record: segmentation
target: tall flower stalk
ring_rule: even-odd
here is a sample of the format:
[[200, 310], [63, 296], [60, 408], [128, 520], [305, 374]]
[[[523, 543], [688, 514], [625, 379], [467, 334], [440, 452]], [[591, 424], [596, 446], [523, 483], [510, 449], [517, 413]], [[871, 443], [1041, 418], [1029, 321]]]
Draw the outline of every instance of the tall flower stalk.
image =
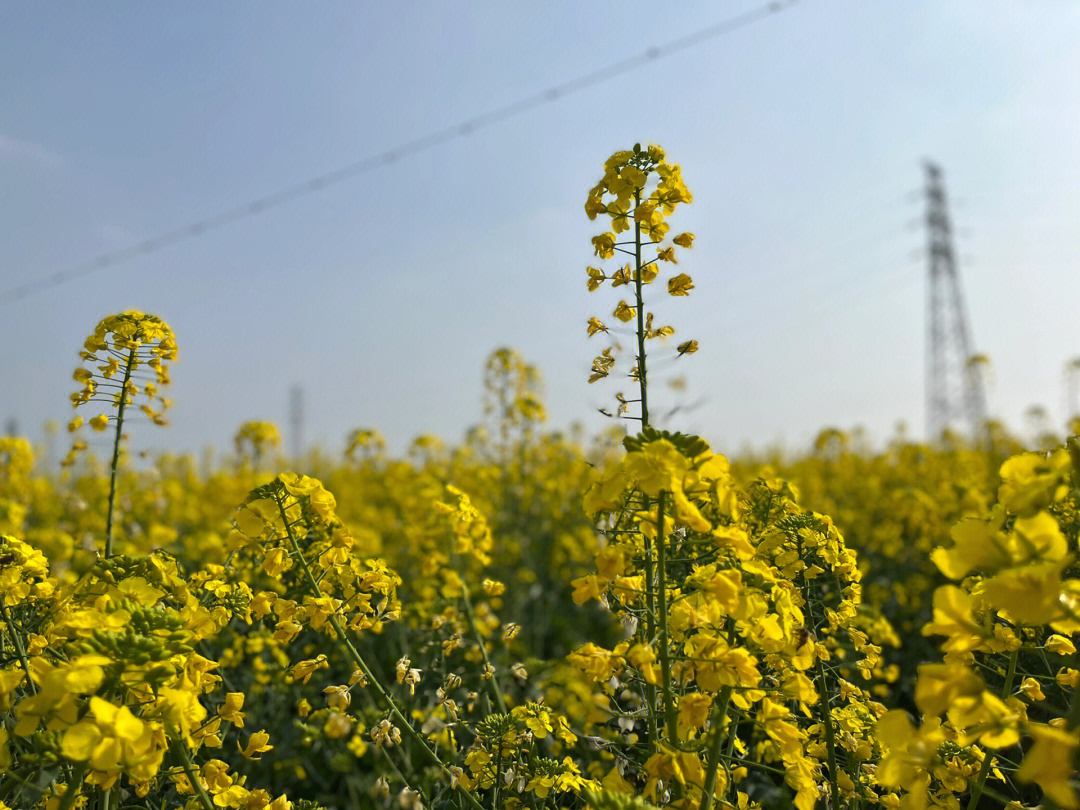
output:
[[[829, 519], [798, 509], [793, 491], [778, 480], [759, 481], [745, 493], [735, 486], [727, 461], [698, 437], [660, 430], [650, 422], [648, 342], [672, 337], [675, 328], [658, 324], [645, 297], [667, 264], [677, 264], [676, 249], [693, 246], [693, 234], [680, 234], [667, 243], [668, 217], [691, 199], [677, 166], [667, 163], [661, 149], [637, 147], [611, 156], [602, 179], [589, 193], [585, 211], [591, 220], [605, 215], [611, 227], [591, 240], [601, 260], [628, 257], [616, 271], [588, 267], [588, 288], [629, 286], [634, 293], [616, 304], [611, 315], [631, 330], [634, 361], [627, 374], [637, 387], [634, 399], [616, 393], [617, 409], [609, 416], [639, 421], [641, 430], [623, 440], [626, 451], [616, 468], [604, 471], [584, 498], [585, 511], [596, 517], [605, 545], [596, 556], [597, 573], [574, 580], [574, 600], [581, 605], [596, 597], [621, 618], [629, 635], [611, 650], [586, 643], [569, 660], [610, 692], [629, 746], [623, 750], [629, 782], [611, 777], [604, 789], [628, 795], [643, 779], [642, 798], [660, 805], [710, 810], [717, 803], [744, 805], [750, 795], [736, 790], [751, 766], [760, 771], [754, 781], [773, 782], [779, 777], [793, 792], [797, 810], [810, 810], [824, 799], [836, 810], [853, 797], [870, 794], [868, 780], [854, 761], [839, 754], [832, 712], [869, 716], [868, 694], [852, 685], [841, 699], [829, 693], [824, 664], [836, 654], [872, 671], [881, 650], [863, 633], [850, 634], [861, 595], [856, 561]], [[590, 383], [610, 377], [623, 347], [615, 340], [594, 359]], [[671, 271], [665, 279], [668, 295], [682, 297], [695, 287], [689, 274]], [[589, 336], [618, 332], [594, 316], [586, 326]], [[844, 730], [846, 750], [872, 751], [854, 738], [850, 721]], [[672, 348], [676, 358], [698, 350], [692, 338]], [[750, 727], [766, 741], [755, 750], [744, 735]], [[797, 583], [801, 572], [816, 585], [801, 592]], [[648, 729], [639, 739], [635, 729], [639, 719]], [[815, 613], [827, 616], [821, 626], [814, 623]]]
[[[167, 324], [156, 316], [136, 311], [129, 311], [104, 318], [85, 342], [80, 355], [83, 364], [72, 375], [84, 387], [70, 396], [76, 408], [93, 403], [106, 406], [104, 411], [88, 419], [91, 428], [102, 433], [112, 427], [114, 432], [109, 470], [109, 484], [104, 545], [104, 557], [111, 557], [114, 552], [114, 528], [118, 473], [125, 420], [128, 415], [128, 406], [136, 406], [154, 424], [165, 425], [164, 413], [170, 403], [159, 391], [169, 383], [168, 363], [176, 358], [177, 350], [173, 332]], [[75, 453], [87, 447], [84, 440], [76, 439], [64, 463], [71, 464]], [[83, 418], [77, 415], [69, 424], [69, 432], [76, 433], [83, 424]]]
[[[646, 310], [645, 288], [657, 280], [662, 263], [677, 264], [675, 247], [691, 247], [694, 234], [682, 233], [665, 245], [669, 226], [666, 220], [679, 204], [692, 202], [692, 196], [682, 180], [679, 166], [668, 163], [662, 150], [654, 145], [644, 149], [637, 143], [632, 150], [617, 152], [605, 163], [605, 176], [590, 190], [585, 208], [591, 221], [602, 215], [609, 217], [611, 230], [592, 238], [595, 255], [605, 261], [620, 253], [633, 259], [610, 275], [599, 268], [588, 267], [588, 290], [593, 291], [609, 280], [613, 288], [632, 285], [634, 296], [633, 306], [621, 299], [611, 315], [622, 323], [634, 322], [635, 363], [627, 375], [637, 383], [638, 416], [629, 415], [632, 401], [617, 393], [617, 417], [639, 420], [643, 432], [650, 428], [647, 353], [647, 341], [671, 337], [675, 330], [670, 326], [654, 326], [654, 314]], [[658, 639], [662, 672], [663, 714], [669, 741], [676, 742], [676, 704], [672, 693], [667, 620], [667, 552], [664, 528], [664, 493], [660, 492], [655, 503], [656, 527], [654, 544], [648, 534], [643, 534], [647, 637]], [[656, 683], [645, 683], [651, 751], [659, 740]], [[617, 346], [611, 346], [594, 360], [590, 384], [608, 376], [614, 367]], [[680, 273], [668, 278], [668, 293], [684, 297], [693, 286], [690, 276]], [[593, 316], [586, 327], [589, 336], [610, 331], [604, 323]], [[641, 512], [650, 513], [654, 505], [649, 494], [641, 492]], [[680, 355], [697, 349], [695, 341], [687, 341], [675, 351]], [[633, 238], [619, 241], [619, 234], [632, 230]], [[646, 258], [653, 248], [656, 254]]]

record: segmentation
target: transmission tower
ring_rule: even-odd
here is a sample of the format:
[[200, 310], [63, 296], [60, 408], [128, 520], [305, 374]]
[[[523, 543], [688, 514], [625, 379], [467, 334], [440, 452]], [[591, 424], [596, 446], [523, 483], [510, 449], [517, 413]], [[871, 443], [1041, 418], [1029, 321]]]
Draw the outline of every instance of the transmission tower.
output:
[[980, 442], [985, 427], [986, 409], [981, 367], [972, 350], [969, 327], [955, 257], [945, 191], [940, 167], [927, 160], [924, 164], [926, 179], [926, 216], [928, 273], [926, 367], [926, 416], [927, 440], [937, 442], [944, 432], [956, 423], [966, 423], [973, 441]]
[[1065, 387], [1066, 409], [1065, 418], [1069, 420], [1080, 417], [1080, 357], [1076, 357], [1067, 363], [1065, 369]]
[[291, 454], [295, 464], [300, 460], [304, 450], [303, 435], [304, 418], [303, 399], [303, 388], [298, 384], [291, 387], [289, 400], [290, 408], [290, 434]]

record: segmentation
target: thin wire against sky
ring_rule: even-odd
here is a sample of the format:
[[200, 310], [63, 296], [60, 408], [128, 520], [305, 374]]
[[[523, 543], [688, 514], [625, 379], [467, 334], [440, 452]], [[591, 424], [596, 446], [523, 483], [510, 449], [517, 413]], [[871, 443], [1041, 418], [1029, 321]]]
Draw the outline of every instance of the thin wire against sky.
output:
[[796, 0], [777, 0], [637, 54], [505, 105], [368, 156], [334, 170], [139, 242], [129, 247], [101, 254], [71, 267], [10, 288], [0, 293], [0, 307], [137, 257], [149, 254], [267, 211], [373, 170], [444, 144], [455, 139], [467, 137], [477, 130], [506, 120], [632, 71], [644, 65], [738, 30], [789, 8]]

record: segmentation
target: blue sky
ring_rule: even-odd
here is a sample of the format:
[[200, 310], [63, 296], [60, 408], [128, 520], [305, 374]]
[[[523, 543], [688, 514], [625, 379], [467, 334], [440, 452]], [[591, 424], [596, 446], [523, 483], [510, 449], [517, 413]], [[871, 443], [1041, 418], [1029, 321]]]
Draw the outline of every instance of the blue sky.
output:
[[[178, 334], [171, 427], [138, 437], [147, 446], [177, 449], [223, 446], [246, 418], [287, 422], [288, 390], [297, 383], [306, 390], [306, 437], [336, 450], [352, 426], [378, 426], [397, 448], [422, 431], [454, 440], [480, 419], [483, 359], [498, 346], [511, 345], [542, 370], [553, 425], [607, 426], [597, 412], [622, 386], [587, 386], [587, 367], [602, 345], [585, 339], [585, 318], [609, 313], [616, 300], [584, 289], [595, 224], [584, 219], [583, 199], [609, 153], [637, 141], [662, 144], [696, 196], [672, 224], [699, 237], [680, 267], [695, 278], [695, 294], [658, 307], [680, 338], [697, 337], [702, 351], [664, 373], [685, 375], [696, 409], [673, 418], [671, 426], [699, 431], [722, 451], [781, 442], [797, 448], [825, 425], [863, 425], [880, 440], [902, 419], [918, 434], [923, 424], [924, 272], [917, 251], [921, 158], [942, 163], [961, 238], [962, 274], [977, 349], [992, 358], [991, 412], [1022, 429], [1026, 407], [1040, 402], [1061, 422], [1063, 365], [1080, 353], [1080, 2], [802, 0], [784, 12], [597, 86], [219, 230], [7, 305], [0, 314], [0, 415], [37, 438], [45, 418], [66, 419], [78, 347], [102, 315], [130, 308], [159, 313]], [[343, 3], [8, 3], [0, 5], [0, 266], [5, 290], [312, 177], [754, 8], [756, 3], [580, 3]]]

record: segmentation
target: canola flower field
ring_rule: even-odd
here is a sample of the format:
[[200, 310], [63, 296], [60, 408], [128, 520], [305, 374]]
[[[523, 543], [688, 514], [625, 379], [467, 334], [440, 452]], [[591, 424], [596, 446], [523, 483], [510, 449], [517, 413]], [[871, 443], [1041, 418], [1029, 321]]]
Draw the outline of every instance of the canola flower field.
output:
[[[614, 321], [632, 328], [634, 344], [622, 350], [600, 316], [586, 321], [591, 340], [607, 342], [593, 362], [591, 381], [622, 378], [633, 393], [613, 400], [612, 416], [630, 417], [628, 435], [585, 442], [546, 430], [536, 372], [510, 349], [493, 352], [483, 380], [493, 429], [449, 448], [422, 436], [404, 458], [390, 458], [376, 430], [356, 429], [338, 458], [312, 454], [299, 472], [281, 468], [275, 426], [252, 421], [237, 429], [234, 456], [209, 472], [181, 456], [138, 465], [124, 429], [136, 418], [166, 424], [168, 374], [182, 341], [158, 316], [130, 311], [104, 318], [85, 341], [74, 376], [72, 446], [61, 471], [38, 470], [27, 440], [0, 438], [0, 808], [248, 808], [454, 808], [477, 810], [709, 808], [1078, 808], [1075, 762], [1080, 735], [1080, 569], [1080, 439], [1054, 440], [1032, 453], [993, 428], [975, 447], [948, 436], [935, 446], [899, 442], [873, 453], [838, 431], [823, 431], [811, 453], [792, 461], [728, 460], [700, 437], [668, 432], [649, 418], [649, 358], [666, 354], [690, 365], [699, 345], [656, 323], [648, 301], [691, 294], [694, 281], [676, 265], [694, 235], [668, 232], [678, 207], [693, 200], [678, 170], [656, 146], [612, 154], [584, 210], [600, 227], [585, 281]], [[86, 430], [108, 436], [112, 455], [98, 459], [87, 452]]]

